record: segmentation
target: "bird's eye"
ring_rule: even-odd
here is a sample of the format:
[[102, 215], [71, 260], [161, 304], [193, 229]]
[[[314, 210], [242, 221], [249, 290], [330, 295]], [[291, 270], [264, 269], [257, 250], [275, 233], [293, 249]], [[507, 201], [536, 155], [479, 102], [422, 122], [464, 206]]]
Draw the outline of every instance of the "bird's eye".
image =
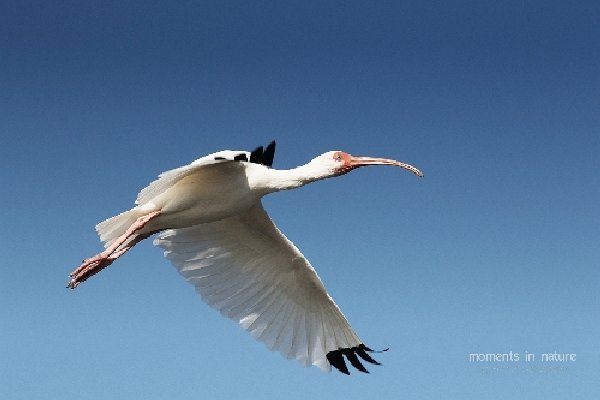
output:
[[334, 156], [334, 160], [338, 162], [341, 162], [343, 158], [342, 154], [340, 153], [336, 153]]

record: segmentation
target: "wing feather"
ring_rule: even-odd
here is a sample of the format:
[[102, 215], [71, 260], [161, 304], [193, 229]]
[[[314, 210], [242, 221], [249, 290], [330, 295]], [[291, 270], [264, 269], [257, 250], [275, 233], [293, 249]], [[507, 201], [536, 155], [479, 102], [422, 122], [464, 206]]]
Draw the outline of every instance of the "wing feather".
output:
[[214, 153], [196, 160], [190, 164], [171, 170], [164, 172], [155, 180], [139, 192], [135, 202], [136, 205], [142, 205], [151, 200], [158, 195], [163, 193], [181, 179], [193, 173], [199, 169], [207, 166], [219, 163], [230, 162], [230, 160], [222, 159], [214, 160]]
[[244, 214], [219, 221], [186, 228], [164, 231], [154, 243], [165, 250], [165, 255], [184, 277], [193, 284], [204, 301], [227, 317], [236, 321], [256, 339], [264, 342], [269, 349], [279, 351], [284, 357], [297, 360], [305, 366], [314, 365], [326, 371], [331, 371], [330, 359], [334, 360], [339, 369], [341, 353], [347, 356], [353, 366], [357, 363], [352, 349], [360, 347], [362, 343], [338, 307], [328, 294], [316, 272], [299, 250], [276, 228], [259, 202], [258, 203]]

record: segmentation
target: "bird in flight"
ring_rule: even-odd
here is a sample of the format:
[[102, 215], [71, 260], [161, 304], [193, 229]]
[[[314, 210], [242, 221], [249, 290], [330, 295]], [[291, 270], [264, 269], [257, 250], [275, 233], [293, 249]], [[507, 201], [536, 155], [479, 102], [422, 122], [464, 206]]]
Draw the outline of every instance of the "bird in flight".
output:
[[296, 359], [305, 366], [313, 365], [327, 372], [333, 367], [349, 375], [345, 359], [359, 371], [368, 372], [360, 360], [379, 365], [370, 355], [373, 351], [361, 341], [329, 294], [312, 266], [295, 245], [278, 230], [262, 206], [261, 198], [269, 193], [297, 188], [318, 180], [345, 174], [357, 168], [372, 165], [388, 165], [403, 168], [421, 177], [422, 173], [411, 165], [389, 159], [353, 156], [342, 151], [326, 152], [304, 165], [288, 170], [271, 169], [275, 150], [275, 141], [265, 148], [259, 147], [253, 151], [222, 151], [205, 156], [188, 165], [165, 172], [139, 193], [133, 208], [98, 224], [96, 230], [105, 247], [104, 251], [83, 261], [71, 274], [67, 287], [72, 289], [108, 266], [142, 240], [159, 233], [153, 244], [164, 249], [164, 255], [195, 288], [205, 302], [225, 316], [236, 321], [255, 338], [289, 359]]

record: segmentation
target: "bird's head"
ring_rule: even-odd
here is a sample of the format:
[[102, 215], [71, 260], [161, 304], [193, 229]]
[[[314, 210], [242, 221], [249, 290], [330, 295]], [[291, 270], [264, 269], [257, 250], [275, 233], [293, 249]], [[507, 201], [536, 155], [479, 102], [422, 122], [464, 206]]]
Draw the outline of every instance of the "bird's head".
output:
[[424, 175], [418, 169], [411, 165], [395, 160], [382, 158], [364, 157], [356, 157], [342, 151], [329, 151], [313, 159], [308, 163], [292, 169], [286, 170], [280, 170], [265, 168], [261, 168], [258, 174], [250, 174], [249, 176], [252, 181], [251, 186], [261, 189], [266, 193], [282, 190], [294, 189], [316, 181], [345, 174], [357, 168], [370, 165], [388, 165], [400, 167], [410, 171], [420, 177]]
[[372, 165], [389, 165], [403, 168], [411, 172], [420, 177], [422, 177], [423, 173], [413, 166], [402, 162], [390, 159], [369, 157], [360, 157], [354, 156], [342, 151], [330, 151], [317, 157], [310, 162], [315, 164], [329, 172], [330, 176], [336, 176], [345, 174], [357, 168]]

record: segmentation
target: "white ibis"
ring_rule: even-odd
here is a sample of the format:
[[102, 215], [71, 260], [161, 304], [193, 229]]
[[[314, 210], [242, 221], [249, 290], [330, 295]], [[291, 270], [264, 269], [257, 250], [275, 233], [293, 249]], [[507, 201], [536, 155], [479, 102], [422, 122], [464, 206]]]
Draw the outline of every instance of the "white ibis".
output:
[[221, 151], [201, 158], [186, 166], [165, 172], [140, 192], [132, 209], [100, 223], [95, 227], [105, 247], [104, 251], [86, 260], [72, 273], [67, 287], [72, 289], [109, 265], [139, 242], [156, 233], [160, 233], [154, 244], [164, 249], [165, 256], [196, 289], [205, 302], [239, 324], [256, 338], [289, 359], [296, 359], [305, 366], [314, 365], [329, 373], [333, 367], [349, 375], [344, 357], [359, 371], [368, 372], [359, 359], [379, 365], [368, 353], [373, 351], [363, 344], [325, 288], [317, 274], [306, 258], [274, 225], [261, 204], [261, 198], [266, 194], [299, 187], [311, 182], [344, 174], [359, 167], [371, 165], [389, 165], [404, 168], [419, 176], [423, 175], [417, 168], [398, 161], [380, 158], [356, 157], [341, 151], [330, 151], [315, 158], [306, 164], [290, 170], [271, 169], [276, 145], [273, 141], [263, 150], [262, 146], [252, 152], [236, 151]]

